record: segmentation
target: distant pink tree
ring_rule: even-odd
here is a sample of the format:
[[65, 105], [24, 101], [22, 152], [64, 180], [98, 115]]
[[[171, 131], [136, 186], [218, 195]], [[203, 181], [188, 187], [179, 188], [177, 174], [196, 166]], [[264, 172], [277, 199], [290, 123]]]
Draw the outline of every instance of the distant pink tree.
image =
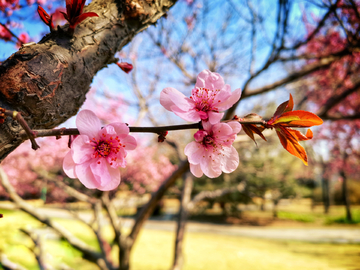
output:
[[[360, 174], [360, 147], [359, 143], [360, 135], [360, 90], [359, 70], [360, 68], [360, 54], [358, 50], [353, 50], [349, 52], [359, 38], [360, 22], [360, 1], [346, 1], [342, 0], [337, 2], [337, 14], [333, 13], [329, 16], [326, 26], [319, 31], [314, 36], [306, 45], [303, 52], [308, 58], [307, 64], [321, 61], [324, 59], [331, 59], [333, 60], [327, 68], [314, 72], [306, 79], [308, 83], [304, 84], [300, 89], [305, 91], [305, 95], [307, 100], [312, 109], [317, 110], [320, 117], [325, 120], [336, 120], [334, 121], [325, 123], [320, 129], [320, 133], [316, 140], [326, 140], [328, 155], [327, 163], [323, 172], [323, 177], [328, 180], [331, 175], [338, 174], [343, 180], [343, 197], [347, 212], [347, 218], [351, 221], [351, 216], [347, 194], [347, 178], [351, 177], [357, 179]], [[308, 28], [310, 37], [316, 29]]]

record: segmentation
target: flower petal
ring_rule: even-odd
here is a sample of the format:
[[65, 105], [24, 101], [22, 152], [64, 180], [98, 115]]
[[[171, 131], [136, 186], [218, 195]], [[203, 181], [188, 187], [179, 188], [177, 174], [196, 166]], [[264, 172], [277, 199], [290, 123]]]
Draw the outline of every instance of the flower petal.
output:
[[118, 122], [114, 122], [116, 123], [112, 123], [106, 126], [112, 126], [117, 135], [124, 134], [128, 135], [129, 133], [129, 128], [126, 124]]
[[168, 88], [163, 89], [160, 95], [160, 104], [166, 109], [170, 111], [173, 111], [173, 106], [178, 108], [180, 111], [184, 112], [189, 111], [192, 107], [193, 109], [193, 104], [191, 104], [190, 99], [185, 96], [185, 95], [174, 88], [170, 87], [166, 87]]
[[222, 102], [221, 102], [217, 104], [217, 108], [221, 111], [223, 111], [229, 109], [231, 107], [240, 99], [241, 95], [242, 92], [240, 88], [239, 88], [232, 92], [231, 96]]
[[196, 142], [190, 142], [190, 143], [186, 145], [184, 152], [187, 157], [188, 157], [189, 163], [194, 164], [199, 164], [203, 158], [204, 154], [203, 155], [204, 149], [204, 147], [200, 144]]
[[119, 185], [121, 180], [120, 172], [118, 168], [116, 168], [116, 169], [109, 166], [108, 167], [109, 174], [111, 178], [111, 181], [107, 184], [98, 188], [99, 190], [106, 191], [112, 190], [116, 189]]
[[208, 113], [208, 118], [209, 122], [213, 125], [215, 125], [215, 124], [220, 122], [224, 114], [225, 113], [221, 113], [210, 111]]
[[122, 138], [120, 142], [124, 145], [125, 145], [124, 149], [127, 150], [133, 150], [137, 147], [137, 143], [136, 139], [132, 136], [129, 135], [127, 136], [123, 139]]
[[94, 161], [92, 160], [85, 163], [81, 164], [75, 166], [75, 173], [77, 176], [80, 182], [86, 187], [90, 189], [94, 189], [99, 187], [101, 185], [100, 184], [96, 179], [90, 168], [90, 164], [91, 164], [97, 161]]
[[77, 178], [76, 174], [75, 173], [75, 165], [76, 165], [73, 160], [72, 156], [71, 151], [69, 151], [64, 158], [63, 163], [63, 169], [66, 175], [71, 178]]
[[98, 137], [98, 133], [101, 129], [101, 124], [99, 119], [98, 118], [92, 111], [88, 110], [81, 110], [77, 116], [76, 121], [76, 125], [81, 135], [85, 135], [89, 136], [90, 139]]
[[95, 164], [95, 162], [90, 165], [91, 170], [94, 176], [97, 180], [99, 184], [98, 188], [96, 189], [103, 190], [110, 190], [106, 188], [114, 189], [119, 185], [120, 181], [120, 173], [119, 169], [115, 168], [112, 168], [105, 159], [101, 158]]
[[194, 176], [199, 178], [203, 176], [203, 172], [202, 172], [200, 164], [191, 164], [190, 162], [190, 170], [191, 172]]
[[90, 143], [88, 136], [84, 135], [78, 135], [72, 143], [71, 147], [72, 151], [72, 156], [73, 160], [76, 164], [80, 164], [85, 162], [91, 159], [94, 152], [93, 146]]
[[211, 159], [206, 158], [207, 160], [206, 162], [202, 162], [200, 163], [201, 169], [205, 175], [209, 177], [210, 178], [215, 178], [220, 176], [222, 172], [221, 167], [220, 169], [220, 164], [211, 160]]
[[230, 173], [234, 171], [238, 167], [239, 163], [239, 157], [238, 153], [234, 147], [232, 146], [228, 147], [224, 147], [222, 154], [224, 155], [221, 160], [221, 170], [226, 173]]
[[231, 121], [227, 123], [232, 129], [233, 131], [233, 133], [237, 134], [241, 131], [241, 127], [242, 127], [240, 123], [235, 121]]
[[199, 88], [204, 88], [212, 90], [220, 89], [219, 90], [223, 88], [224, 84], [225, 84], [223, 78], [218, 73], [214, 73], [208, 70], [204, 70], [197, 76], [197, 80], [195, 86]]

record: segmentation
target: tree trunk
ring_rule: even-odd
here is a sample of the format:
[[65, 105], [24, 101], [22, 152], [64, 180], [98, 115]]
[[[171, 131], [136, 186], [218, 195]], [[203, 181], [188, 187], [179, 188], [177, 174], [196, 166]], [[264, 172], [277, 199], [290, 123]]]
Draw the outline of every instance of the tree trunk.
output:
[[120, 258], [119, 270], [129, 270], [130, 268], [130, 256], [131, 246], [124, 245], [126, 246], [122, 247], [121, 246], [120, 253]]
[[145, 222], [149, 217], [155, 208], [157, 204], [162, 197], [168, 189], [168, 188], [174, 184], [176, 180], [189, 170], [189, 164], [187, 160], [181, 163], [176, 171], [164, 181], [157, 191], [155, 191], [147, 204], [142, 208], [137, 217], [134, 225], [131, 230], [131, 233], [126, 237], [126, 241], [122, 241], [122, 244], [120, 248], [120, 270], [129, 270], [129, 262], [130, 254], [133, 244], [136, 240], [139, 233], [142, 227]]
[[323, 176], [322, 179], [322, 193], [324, 209], [324, 213], [327, 214], [329, 213], [330, 201], [330, 196], [329, 180], [327, 179]]
[[278, 216], [277, 205], [278, 207], [279, 200], [273, 200], [273, 218], [277, 218]]
[[346, 217], [347, 221], [352, 222], [352, 216], [350, 208], [350, 204], [347, 187], [347, 178], [345, 173], [342, 169], [340, 172], [341, 177], [343, 178], [342, 185], [342, 192], [343, 202], [345, 206], [346, 210]]
[[184, 261], [183, 254], [183, 239], [185, 231], [185, 227], [188, 215], [188, 211], [187, 207], [191, 199], [191, 194], [193, 186], [193, 179], [191, 174], [188, 173], [183, 175], [184, 183], [182, 193], [178, 219], [176, 235], [174, 255], [174, 260], [172, 270], [181, 270], [183, 266]]
[[[98, 0], [92, 2], [85, 8], [85, 12], [95, 12], [100, 16], [87, 19], [76, 27], [74, 35], [70, 36], [67, 32], [68, 25], [61, 27], [45, 36], [39, 43], [23, 46], [0, 66], [0, 107], [21, 112], [31, 129], [50, 129], [64, 122], [76, 113], [85, 100], [85, 96], [96, 73], [107, 65], [119, 61], [113, 57], [116, 52], [120, 50], [138, 33], [157, 21], [177, 0], [156, 0], [152, 1], [136, 0]], [[17, 122], [8, 118], [0, 129], [0, 162], [19, 145], [25, 140], [17, 135], [22, 130]]]
[[261, 202], [260, 209], [261, 211], [265, 211], [265, 201], [266, 203], [265, 197], [261, 197]]

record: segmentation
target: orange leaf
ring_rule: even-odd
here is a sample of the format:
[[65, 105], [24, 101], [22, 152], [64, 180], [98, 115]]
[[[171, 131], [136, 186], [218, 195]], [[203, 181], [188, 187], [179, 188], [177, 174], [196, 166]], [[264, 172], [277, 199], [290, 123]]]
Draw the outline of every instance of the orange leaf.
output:
[[316, 115], [310, 112], [299, 110], [296, 111], [286, 112], [273, 122], [273, 124], [281, 124], [281, 126], [290, 127], [310, 127], [316, 125], [321, 125], [323, 122], [321, 118], [320, 118]]
[[309, 128], [308, 130], [306, 134], [307, 135], [302, 134], [300, 131], [289, 128], [286, 128], [286, 130], [295, 140], [300, 141], [309, 140], [313, 138], [313, 134], [311, 130]]
[[[306, 151], [305, 150], [297, 141], [295, 136], [299, 136], [299, 134], [292, 134], [292, 131], [296, 131], [294, 130], [290, 131], [285, 128], [281, 127], [276, 129], [277, 134], [280, 140], [280, 141], [284, 148], [286, 150], [291, 154], [301, 159], [306, 166], [308, 166], [307, 157]], [[309, 134], [307, 133], [307, 135], [311, 135]], [[301, 134], [301, 135], [305, 137], [305, 136]]]
[[294, 104], [293, 99], [291, 93], [289, 99], [289, 100], [279, 105], [274, 114], [274, 118], [276, 118], [280, 116], [284, 113], [287, 112], [292, 111]]
[[254, 137], [254, 133], [259, 135], [262, 139], [266, 141], [266, 139], [262, 133], [262, 131], [265, 129], [262, 127], [258, 127], [254, 124], [242, 124], [242, 127], [245, 132], [255, 143], [257, 146], [257, 144]]

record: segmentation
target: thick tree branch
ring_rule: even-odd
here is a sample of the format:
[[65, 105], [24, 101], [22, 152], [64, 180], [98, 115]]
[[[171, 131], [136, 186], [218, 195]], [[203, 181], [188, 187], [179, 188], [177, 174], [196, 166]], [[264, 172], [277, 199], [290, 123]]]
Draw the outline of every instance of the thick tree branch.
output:
[[[171, 6], [175, 4], [176, 0], [157, 0], [153, 1], [137, 0], [98, 0], [93, 2], [86, 8], [86, 12], [95, 12], [100, 16], [87, 19], [76, 27], [74, 35], [70, 37], [66, 32], [68, 24], [47, 35], [37, 44], [23, 45], [20, 50], [7, 59], [0, 67], [0, 107], [7, 109], [21, 112], [31, 129], [53, 128], [77, 113], [78, 110], [85, 100], [85, 96], [88, 91], [93, 78], [97, 72], [109, 64], [117, 61], [114, 57], [115, 53], [120, 50], [138, 33], [157, 21], [160, 17], [164, 15]], [[0, 128], [0, 161], [25, 140], [17, 135], [22, 129], [15, 121], [8, 119]]]

